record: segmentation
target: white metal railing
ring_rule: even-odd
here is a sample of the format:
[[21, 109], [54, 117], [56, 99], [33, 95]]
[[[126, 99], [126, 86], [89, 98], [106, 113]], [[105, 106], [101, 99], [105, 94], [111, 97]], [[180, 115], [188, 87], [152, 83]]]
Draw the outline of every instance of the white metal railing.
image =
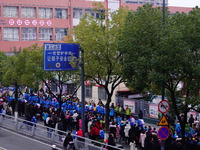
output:
[[[17, 132], [21, 132], [30, 136], [40, 137], [48, 140], [52, 142], [52, 143], [62, 147], [63, 143], [63, 139], [64, 139], [67, 133], [60, 130], [56, 130], [56, 129], [45, 126], [38, 123], [34, 124], [31, 122], [20, 118], [16, 118], [12, 116], [8, 115], [5, 115], [0, 113], [0, 127], [3, 127], [11, 129], [16, 131]], [[92, 140], [88, 138], [82, 137], [80, 137], [74, 134], [72, 134], [73, 140], [74, 138], [74, 143], [76, 150], [80, 149], [84, 150], [105, 150], [108, 145], [107, 145], [104, 143], [97, 141]], [[111, 147], [115, 149], [116, 150], [120, 150], [123, 149], [118, 147], [120, 146], [113, 146], [109, 145], [109, 147]]]

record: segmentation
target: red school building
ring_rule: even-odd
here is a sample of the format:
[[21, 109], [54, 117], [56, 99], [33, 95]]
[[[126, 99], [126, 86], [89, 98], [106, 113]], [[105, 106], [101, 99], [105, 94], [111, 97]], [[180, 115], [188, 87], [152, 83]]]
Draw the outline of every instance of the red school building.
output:
[[[97, 18], [99, 17], [98, 11], [92, 11], [93, 5], [93, 1], [91, 0], [37, 0], [32, 1], [28, 0], [1, 0], [0, 3], [0, 50], [6, 52], [13, 52], [13, 50], [27, 47], [37, 43], [41, 46], [44, 42], [53, 42], [62, 41], [63, 37], [67, 34], [67, 30], [74, 26], [78, 25], [80, 19], [84, 13], [88, 13], [92, 15]], [[117, 0], [100, 0], [104, 5], [106, 7], [113, 10], [119, 8], [121, 6], [127, 6], [131, 9], [136, 10], [138, 6], [142, 4], [126, 3], [126, 1]], [[179, 11], [188, 13], [193, 8], [168, 7], [172, 14], [173, 12]]]

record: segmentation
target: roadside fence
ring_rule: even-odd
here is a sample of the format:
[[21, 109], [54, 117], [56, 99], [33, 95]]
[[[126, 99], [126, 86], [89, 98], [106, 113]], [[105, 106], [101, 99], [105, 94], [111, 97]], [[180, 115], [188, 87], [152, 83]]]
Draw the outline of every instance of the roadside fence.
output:
[[[19, 132], [25, 134], [23, 135], [28, 135], [30, 136], [43, 138], [50, 141], [51, 143], [56, 145], [60, 147], [62, 147], [64, 139], [67, 134], [67, 132], [63, 132], [63, 131], [48, 127], [37, 123], [35, 124], [32, 122], [19, 118], [8, 115], [2, 114], [0, 112], [0, 127], [2, 127], [13, 130], [16, 132]], [[79, 149], [86, 150], [106, 150], [108, 146], [104, 143], [103, 142], [95, 141], [85, 137], [80, 137], [74, 134], [72, 134], [74, 145], [76, 149], [77, 150], [81, 150]], [[124, 148], [120, 145], [114, 146], [109, 145], [109, 147], [111, 147], [115, 149], [116, 150], [121, 150]]]

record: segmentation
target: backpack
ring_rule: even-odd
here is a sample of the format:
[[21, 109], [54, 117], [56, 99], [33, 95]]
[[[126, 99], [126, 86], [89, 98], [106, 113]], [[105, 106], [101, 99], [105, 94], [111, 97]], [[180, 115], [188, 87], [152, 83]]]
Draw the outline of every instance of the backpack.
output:
[[93, 110], [96, 111], [97, 110], [95, 106]]

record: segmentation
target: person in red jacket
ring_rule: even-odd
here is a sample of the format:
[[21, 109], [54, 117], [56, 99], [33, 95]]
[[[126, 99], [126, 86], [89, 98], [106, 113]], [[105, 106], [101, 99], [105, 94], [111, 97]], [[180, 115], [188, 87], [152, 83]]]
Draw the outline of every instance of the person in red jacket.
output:
[[83, 137], [83, 134], [82, 129], [79, 129], [77, 132], [77, 136]]
[[96, 126], [98, 125], [94, 124], [91, 129], [90, 134], [91, 139], [93, 140], [97, 140], [99, 137], [100, 129]]
[[78, 137], [77, 138], [78, 141], [84, 141], [84, 139], [83, 137], [82, 139], [83, 135], [82, 129], [79, 129], [76, 134], [77, 134]]

